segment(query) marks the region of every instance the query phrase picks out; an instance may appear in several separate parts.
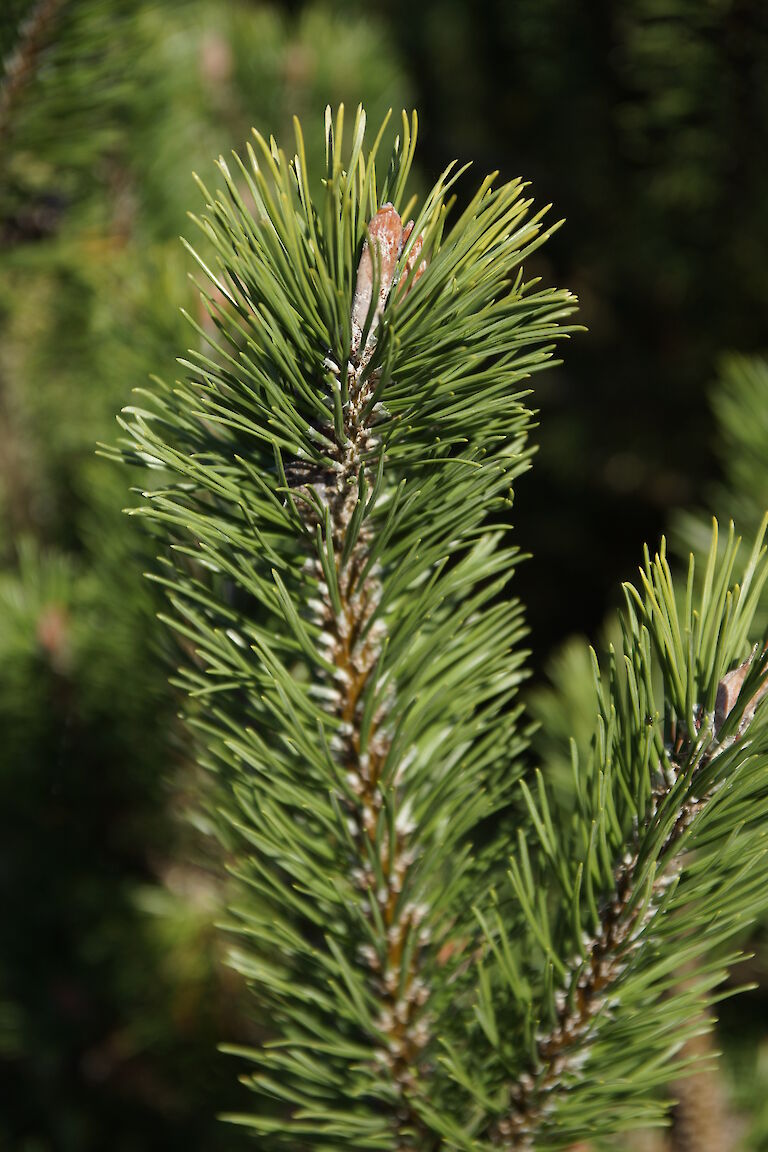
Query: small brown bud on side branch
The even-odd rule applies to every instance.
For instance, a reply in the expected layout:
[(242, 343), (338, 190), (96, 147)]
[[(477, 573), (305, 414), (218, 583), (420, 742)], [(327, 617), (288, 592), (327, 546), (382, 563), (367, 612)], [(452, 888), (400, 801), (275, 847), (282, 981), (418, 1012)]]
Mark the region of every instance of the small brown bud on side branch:
[[(728, 716), (736, 705), (743, 686), (751, 668), (757, 651), (757, 646), (748, 657), (736, 668), (724, 675), (718, 685), (715, 707), (715, 732), (719, 733)], [(737, 735), (743, 735), (754, 716), (757, 706), (762, 698), (768, 693), (768, 676), (750, 699), (744, 711)]]

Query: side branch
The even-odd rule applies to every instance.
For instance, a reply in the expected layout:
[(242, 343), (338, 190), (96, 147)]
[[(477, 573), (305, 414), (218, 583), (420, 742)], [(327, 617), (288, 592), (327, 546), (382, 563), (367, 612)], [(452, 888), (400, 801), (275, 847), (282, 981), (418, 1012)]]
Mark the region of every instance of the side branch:
[[(657, 775), (644, 825), (635, 832), (633, 847), (615, 869), (613, 894), (603, 903), (598, 928), (585, 945), (587, 963), (572, 968), (567, 982), (556, 994), (557, 1018), (551, 1030), (538, 1038), (536, 1067), (521, 1075), (511, 1092), (512, 1110), (489, 1130), (492, 1143), (521, 1152), (534, 1152), (536, 1134), (555, 1108), (555, 1095), (567, 1076), (578, 1073), (588, 1059), (598, 1017), (609, 1011), (612, 989), (637, 954), (647, 929), (659, 911), (664, 893), (681, 875), (682, 859), (675, 851), (689, 826), (714, 792), (714, 788), (701, 798), (689, 792), (658, 855), (669, 862), (653, 880), (649, 899), (633, 900), (640, 884), (640, 845), (664, 810), (666, 801), (692, 745), (684, 734), (672, 742), (679, 762), (670, 761), (671, 771)], [(718, 736), (727, 715), (734, 706), (753, 656), (740, 667), (725, 676), (719, 687), (716, 713), (708, 719), (713, 738), (701, 753), (691, 775), (701, 774), (721, 751), (744, 734), (759, 699), (768, 691), (768, 684), (762, 686), (750, 702), (736, 736), (720, 742)]]

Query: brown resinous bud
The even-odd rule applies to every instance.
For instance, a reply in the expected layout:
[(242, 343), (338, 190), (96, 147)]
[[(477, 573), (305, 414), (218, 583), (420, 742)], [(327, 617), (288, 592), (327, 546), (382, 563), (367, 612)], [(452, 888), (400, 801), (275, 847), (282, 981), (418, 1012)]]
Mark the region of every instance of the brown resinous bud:
[[(351, 318), (352, 337), (351, 352), (352, 359), (359, 359), (374, 342), (376, 328), (391, 291), (398, 262), (413, 230), (413, 221), (409, 221), (403, 229), (400, 216), (392, 204), (386, 203), (378, 211), (368, 224), (368, 236), (364, 244), (358, 268)], [(414, 242), (400, 276), (400, 286), (398, 293), (406, 294), (427, 268), (425, 259), (416, 267), (423, 245), (423, 235), (419, 235)], [(364, 348), (362, 339), (372, 302), (374, 286), (374, 263), (371, 250), (372, 245), (376, 249), (379, 268), (378, 296)]]

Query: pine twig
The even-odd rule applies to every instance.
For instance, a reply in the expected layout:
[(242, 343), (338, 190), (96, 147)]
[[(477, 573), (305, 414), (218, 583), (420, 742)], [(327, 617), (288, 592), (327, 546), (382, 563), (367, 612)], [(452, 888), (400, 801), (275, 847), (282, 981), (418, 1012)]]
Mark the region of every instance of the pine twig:
[[(676, 882), (682, 872), (682, 860), (675, 852), (687, 829), (713, 793), (697, 796), (691, 792), (680, 808), (658, 856), (669, 864), (655, 876), (648, 899), (637, 899), (641, 843), (664, 810), (669, 793), (682, 772), (685, 761), (695, 751), (689, 736), (680, 730), (672, 740), (677, 759), (671, 761), (672, 777), (660, 773), (653, 789), (646, 821), (635, 833), (635, 847), (616, 868), (614, 896), (603, 905), (599, 927), (585, 947), (590, 961), (580, 972), (574, 996), (570, 985), (557, 994), (558, 1018), (553, 1028), (537, 1042), (537, 1067), (522, 1075), (512, 1091), (513, 1109), (490, 1129), (492, 1143), (521, 1152), (533, 1152), (537, 1130), (552, 1109), (551, 1098), (562, 1086), (564, 1077), (577, 1072), (588, 1058), (594, 1023), (609, 1001), (611, 989), (632, 962), (670, 884)], [(734, 706), (756, 655), (756, 648), (748, 659), (720, 681), (709, 744), (698, 743), (698, 759), (690, 771), (692, 776), (701, 775), (722, 750), (745, 735), (760, 700), (768, 691), (768, 682), (763, 681), (748, 702), (735, 735), (720, 741), (720, 732)], [(690, 1091), (680, 1082), (677, 1087), (682, 1102), (678, 1122), (681, 1134), (695, 1132), (696, 1088)], [(688, 1050), (698, 1055), (710, 1052), (702, 1042), (690, 1042)], [(718, 1104), (712, 1100), (711, 1129), (717, 1133)], [(679, 1152), (699, 1152), (698, 1143), (680, 1143)], [(710, 1145), (701, 1144), (700, 1152), (709, 1152)], [(723, 1144), (711, 1144), (721, 1152)], [(706, 723), (701, 712), (699, 723)]]

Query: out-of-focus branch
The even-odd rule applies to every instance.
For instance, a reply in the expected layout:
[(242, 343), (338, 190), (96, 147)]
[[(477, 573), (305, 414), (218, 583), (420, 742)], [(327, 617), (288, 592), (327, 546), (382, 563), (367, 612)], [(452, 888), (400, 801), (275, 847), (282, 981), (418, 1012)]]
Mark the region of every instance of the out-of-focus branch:
[(28, 17), (21, 25), (18, 44), (6, 63), (0, 90), (0, 142), (8, 135), (14, 106), (36, 70), (40, 56), (50, 37), (51, 26), (65, 0), (38, 0)]
[(684, 1053), (703, 1063), (694, 1075), (683, 1077), (671, 1086), (676, 1102), (672, 1114), (672, 1127), (669, 1140), (670, 1152), (723, 1152), (736, 1147), (737, 1141), (724, 1092), (721, 1074), (716, 1065), (716, 1055), (713, 1040), (713, 1034), (710, 1030), (689, 1040)]

